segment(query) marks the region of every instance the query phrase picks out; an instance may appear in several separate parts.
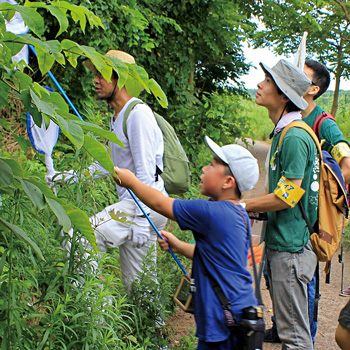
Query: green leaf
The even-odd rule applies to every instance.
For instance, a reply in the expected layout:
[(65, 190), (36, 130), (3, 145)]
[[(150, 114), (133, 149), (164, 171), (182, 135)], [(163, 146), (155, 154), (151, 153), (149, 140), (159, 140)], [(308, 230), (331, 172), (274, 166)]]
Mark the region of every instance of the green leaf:
[(0, 267), (0, 275), (2, 275), (4, 267), (6, 263), (6, 259), (8, 251), (9, 250), (5, 250), (3, 253), (2, 258), (1, 256)]
[(79, 120), (75, 122), (80, 125), (84, 130), (90, 131), (95, 133), (122, 147), (124, 150), (124, 146), (123, 144), (119, 139), (114, 132), (111, 132), (91, 123), (85, 122)]
[(86, 213), (79, 209), (73, 206), (66, 204), (62, 205), (69, 217), (71, 221), (80, 232), (90, 243), (94, 251), (97, 252), (97, 248), (96, 239), (95, 235), (90, 223), (89, 218)]
[(24, 46), (25, 44), (22, 39), (21, 36), (14, 34), (10, 32), (4, 32), (3, 35), (3, 39), (4, 43), (6, 46), (11, 52), (11, 56), (13, 56), (17, 54)]
[(66, 233), (72, 226), (72, 225), (69, 217), (62, 206), (54, 199), (45, 196), (45, 199), (51, 209), (59, 220), (59, 224), (63, 226), (63, 229)]
[(44, 198), (43, 194), (38, 187), (29, 181), (24, 179), (18, 178), (18, 179), (21, 183), (24, 190), (35, 206), (39, 208), (39, 209), (43, 209), (45, 205)]
[(56, 33), (56, 38), (61, 34), (66, 31), (69, 25), (69, 22), (67, 17), (65, 13), (67, 11), (62, 11), (59, 7), (54, 4), (52, 7), (51, 5), (47, 6), (47, 7), (51, 14), (56, 18), (59, 23), (60, 28), (57, 34)]
[(44, 100), (40, 97), (37, 95), (37, 91), (35, 91), (32, 89), (31, 88), (30, 93), (32, 98), (39, 111), (45, 114), (49, 115), (53, 115), (55, 111), (53, 105), (49, 102)]
[(39, 37), (43, 34), (44, 34), (45, 29), (44, 25), (44, 21), (42, 17), (37, 11), (36, 9), (24, 6), (16, 5), (15, 6), (16, 10), (21, 14), (23, 19), (25, 23), (30, 29), (33, 32)]
[(0, 216), (0, 223), (14, 233), (17, 237), (19, 239), (30, 245), (30, 246), (39, 257), (44, 261), (46, 261), (45, 260), (42, 253), (40, 249), (35, 242), (31, 240), (25, 232), (21, 228), (6, 221), (2, 218)]
[(152, 93), (163, 108), (167, 108), (168, 104), (168, 102), (167, 98), (165, 94), (159, 85), (154, 79), (150, 79), (148, 83), (148, 85)]
[(68, 10), (71, 11), (71, 15), (73, 20), (77, 23), (79, 21), (80, 21), (80, 25), (83, 32), (85, 33), (86, 22), (86, 18), (84, 12), (84, 10), (78, 6), (72, 4), (65, 1), (60, 1), (59, 4), (60, 7)]
[(37, 58), (39, 67), (40, 70), (42, 75), (44, 75), (50, 70), (53, 65), (55, 61), (55, 60), (51, 55), (47, 53), (47, 49), (46, 51), (44, 51), (40, 48), (42, 47), (38, 48), (36, 47)]
[(103, 168), (112, 173), (114, 173), (114, 165), (110, 157), (104, 146), (103, 146), (97, 141), (93, 138), (89, 136), (85, 135), (84, 138), (84, 147), (93, 158), (98, 161)]
[(0, 159), (0, 186), (3, 187), (10, 186), (13, 182), (13, 173), (11, 167), (2, 159)]
[(70, 40), (64, 39), (61, 43), (62, 48), (67, 59), (72, 66), (75, 67), (77, 66), (77, 60), (80, 55), (83, 54), (83, 51), (81, 47), (76, 43)]
[(109, 82), (112, 74), (112, 67), (106, 64), (111, 61), (107, 59), (103, 55), (99, 54), (96, 50), (90, 47), (84, 46), (80, 46), (82, 49), (85, 55), (90, 59), (92, 63), (96, 68), (103, 76)]
[[(16, 70), (14, 76), (14, 77), (17, 81), (17, 82), (16, 86), (17, 86), (19, 91), (22, 92), (22, 90), (29, 90), (32, 84), (32, 80), (31, 77), (24, 73), (20, 71)], [(16, 84), (16, 81), (14, 81), (15, 82)]]
[(7, 106), (8, 106), (8, 96), (10, 91), (10, 87), (5, 83), (1, 80), (0, 81), (0, 106), (4, 107)]
[(111, 65), (114, 71), (117, 72), (118, 76), (118, 87), (121, 88), (126, 84), (128, 77), (129, 72), (129, 68), (127, 64), (115, 58), (111, 57), (106, 57), (106, 59), (109, 65)]
[(18, 163), (13, 159), (7, 158), (1, 158), (1, 161), (5, 162), (11, 169), (13, 175), (20, 177), (24, 176), (23, 175), (23, 173), (22, 169)]
[[(84, 134), (82, 128), (74, 121), (70, 120), (66, 120), (62, 117), (63, 113), (62, 111), (57, 111), (56, 116), (56, 123), (60, 126), (61, 130), (66, 136), (73, 144), (73, 145), (79, 149), (83, 146), (84, 142)], [(59, 113), (62, 115), (58, 115), (57, 113)]]
[(63, 65), (65, 64), (65, 59), (63, 54), (61, 53), (62, 49), (60, 42), (56, 40), (51, 40), (53, 41), (46, 41), (46, 44), (48, 48), (50, 55), (59, 63)]

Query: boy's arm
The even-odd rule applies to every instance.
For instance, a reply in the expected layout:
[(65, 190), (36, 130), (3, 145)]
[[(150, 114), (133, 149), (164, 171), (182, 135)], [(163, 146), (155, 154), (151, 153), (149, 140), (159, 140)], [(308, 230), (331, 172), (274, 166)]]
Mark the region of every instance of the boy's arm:
[[(268, 194), (259, 197), (247, 199), (240, 201), (246, 204), (245, 208), (248, 212), (252, 211), (259, 212), (268, 212), (277, 211), (290, 208), (290, 206), (279, 198), (273, 193)], [(299, 187), (303, 184), (301, 179), (288, 179), (292, 182)]]
[(170, 219), (175, 220), (173, 209), (173, 205), (174, 199), (166, 196), (157, 190), (146, 185), (136, 178), (136, 176), (130, 171), (126, 169), (115, 167), (114, 170), (118, 176), (113, 175), (114, 179), (117, 183), (119, 185), (126, 188), (130, 188), (140, 200), (144, 203), (150, 208), (164, 216)]

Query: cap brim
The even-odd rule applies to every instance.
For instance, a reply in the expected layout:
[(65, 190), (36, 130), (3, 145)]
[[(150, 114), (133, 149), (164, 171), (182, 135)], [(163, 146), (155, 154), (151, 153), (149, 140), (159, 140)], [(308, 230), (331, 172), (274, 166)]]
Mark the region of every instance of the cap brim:
[(218, 157), (225, 163), (228, 164), (228, 163), (227, 159), (222, 150), (221, 147), (216, 144), (212, 139), (207, 136), (205, 136), (205, 142), (209, 149)]

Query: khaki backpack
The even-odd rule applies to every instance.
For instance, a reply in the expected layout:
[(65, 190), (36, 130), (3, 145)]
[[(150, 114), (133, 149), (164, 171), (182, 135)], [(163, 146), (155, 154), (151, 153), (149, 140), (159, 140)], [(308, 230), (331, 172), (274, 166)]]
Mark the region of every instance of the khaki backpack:
[[(157, 123), (163, 135), (164, 145), (164, 150), (163, 161), (164, 169), (163, 173), (157, 166), (156, 172), (157, 176), (160, 175), (164, 182), (165, 188), (168, 194), (182, 194), (189, 190), (191, 183), (191, 173), (190, 164), (185, 152), (177, 136), (173, 127), (161, 116), (153, 111)], [(129, 104), (125, 112), (123, 122), (123, 129), (124, 135), (128, 138), (126, 122), (132, 109), (138, 104), (143, 103), (141, 100), (135, 100)]]
[(304, 218), (307, 223), (310, 233), (310, 238), (314, 251), (317, 256), (319, 261), (329, 261), (337, 250), (339, 246), (344, 230), (348, 223), (348, 216), (349, 208), (345, 186), (341, 170), (338, 164), (328, 152), (321, 150), (321, 145), (317, 137), (313, 131), (305, 122), (299, 121), (294, 121), (283, 129), (279, 142), (279, 148), (281, 145), (284, 137), (290, 128), (296, 127), (301, 128), (308, 132), (315, 142), (320, 158), (320, 178), (318, 202), (318, 219), (313, 228), (306, 215), (301, 202), (299, 202)]

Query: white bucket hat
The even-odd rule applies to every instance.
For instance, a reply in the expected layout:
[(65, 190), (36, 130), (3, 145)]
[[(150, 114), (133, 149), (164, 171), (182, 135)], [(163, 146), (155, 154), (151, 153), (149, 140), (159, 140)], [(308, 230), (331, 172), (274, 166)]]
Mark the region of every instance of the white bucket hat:
[(226, 145), (221, 147), (217, 145), (214, 141), (207, 136), (205, 136), (205, 142), (211, 151), (225, 163), (228, 165), (233, 175), (236, 180), (238, 188), (240, 192), (244, 192), (253, 188), (256, 184), (258, 180), (259, 176), (259, 169), (257, 160), (248, 150), (243, 147), (239, 145), (235, 144)]
[(278, 61), (274, 67), (270, 68), (261, 62), (260, 61), (260, 65), (264, 71), (269, 73), (276, 84), (281, 91), (301, 110), (307, 109), (308, 104), (303, 97), (304, 94), (311, 85), (311, 80), (306, 76), (304, 72), (291, 63), (283, 59)]

